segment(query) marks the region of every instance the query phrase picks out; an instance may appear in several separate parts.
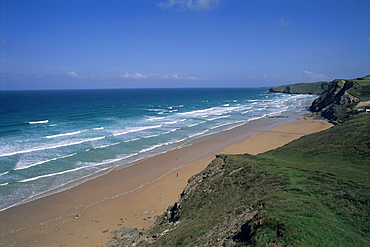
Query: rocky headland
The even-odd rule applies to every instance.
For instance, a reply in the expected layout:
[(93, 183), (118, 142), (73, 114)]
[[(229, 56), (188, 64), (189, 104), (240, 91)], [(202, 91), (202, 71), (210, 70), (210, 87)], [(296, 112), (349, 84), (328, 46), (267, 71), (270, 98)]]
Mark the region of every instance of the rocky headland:
[(370, 99), (369, 95), (370, 91), (370, 76), (367, 76), (349, 80), (337, 79), (330, 82), (301, 83), (270, 88), (270, 92), (277, 93), (300, 94), (315, 94), (320, 95), (317, 99), (313, 101), (309, 109), (316, 116), (324, 118), (334, 123), (338, 123), (344, 121), (353, 114), (359, 111), (365, 111), (366, 106), (370, 104)]
[(354, 86), (354, 82), (346, 80), (342, 80), (338, 79), (333, 81), (330, 85), (312, 104), (310, 108), (312, 112), (316, 113), (325, 118), (335, 122), (342, 121), (352, 114), (355, 107), (361, 100), (347, 91)]
[(273, 93), (277, 93), (296, 94), (308, 94), (319, 95), (321, 94), (330, 86), (331, 82), (315, 82), (311, 83), (299, 83), (288, 85), (284, 85), (270, 88), (269, 91)]

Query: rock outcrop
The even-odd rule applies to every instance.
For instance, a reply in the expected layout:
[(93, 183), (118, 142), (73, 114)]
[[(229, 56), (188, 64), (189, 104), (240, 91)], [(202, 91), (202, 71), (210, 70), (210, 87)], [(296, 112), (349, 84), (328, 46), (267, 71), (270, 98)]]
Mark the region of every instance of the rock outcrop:
[[(192, 177), (181, 194), (179, 200), (165, 211), (156, 221), (152, 227), (146, 228), (143, 234), (134, 239), (122, 239), (122, 234), (114, 238), (118, 239), (113, 246), (235, 246), (239, 244), (243, 245), (252, 241), (252, 232), (265, 224), (262, 212), (267, 204), (271, 202), (275, 187), (284, 181), (284, 177), (274, 174), (269, 174), (243, 158), (250, 159), (249, 155), (242, 155), (231, 158), (225, 155), (217, 155), (215, 159), (200, 173)], [(123, 243), (131, 243), (131, 245), (119, 245)], [(191, 241), (186, 237), (191, 236)], [(237, 161), (243, 159), (242, 163)]]
[[(162, 224), (166, 222), (175, 222), (179, 220), (181, 215), (181, 210), (184, 203), (188, 198), (191, 192), (195, 190), (198, 186), (202, 184), (206, 178), (215, 176), (217, 174), (218, 177), (223, 176), (224, 172), (223, 167), (225, 163), (226, 156), (217, 156), (216, 154), (216, 158), (200, 173), (195, 175), (189, 180), (187, 185), (183, 191), (180, 195), (180, 200), (168, 208), (166, 212), (162, 215), (162, 219), (157, 220), (157, 224)], [(208, 190), (210, 189), (205, 189)]]
[(370, 91), (370, 83), (369, 76), (359, 78), (350, 80), (338, 79), (328, 82), (299, 83), (295, 84), (273, 87), (268, 91), (275, 93), (298, 94), (316, 94), (320, 95), (312, 104), (310, 107), (310, 111), (316, 115), (327, 119), (334, 123), (344, 122), (348, 117), (357, 112), (366, 110), (364, 109), (369, 105)]
[[(202, 243), (197, 246), (233, 246), (251, 241), (251, 230), (256, 229), (264, 224), (263, 217), (260, 213), (264, 210), (265, 204), (270, 203), (273, 190), (265, 187), (274, 188), (283, 181), (283, 177), (275, 174), (269, 174), (250, 163), (239, 163), (232, 158), (230, 162), (227, 155), (219, 155), (200, 173), (192, 177), (181, 194), (179, 200), (158, 217), (155, 223), (140, 233), (135, 229), (123, 229), (112, 232), (112, 237), (109, 246), (196, 246), (195, 242)], [(184, 243), (179, 239), (188, 234), (193, 235), (191, 243)], [(242, 154), (240, 158), (250, 157)]]
[[(224, 173), (223, 168), (225, 161), (226, 157), (215, 156), (216, 157), (203, 172), (195, 175), (189, 180), (187, 186), (180, 195), (179, 200), (167, 209), (156, 221), (151, 227), (145, 230), (142, 230), (134, 228), (122, 228), (118, 230), (111, 232), (111, 238), (108, 244), (103, 247), (117, 247), (140, 246), (153, 243), (159, 238), (165, 235), (169, 232), (175, 229), (177, 224), (180, 223), (181, 213), (183, 206), (184, 202), (187, 200), (189, 195), (199, 186), (203, 183), (205, 179), (216, 174), (221, 177)], [(153, 234), (150, 231), (150, 229), (166, 224), (166, 223), (170, 223), (170, 227), (168, 227), (161, 232)]]
[(116, 230), (111, 232), (112, 236), (112, 237), (106, 247), (120, 247), (131, 246), (135, 246), (138, 240), (143, 233), (143, 230), (135, 228), (122, 228), (118, 230)]
[[(151, 231), (147, 231), (146, 235), (138, 239), (139, 243), (141, 240), (141, 245), (144, 245), (153, 243), (159, 238), (165, 235), (169, 232), (173, 230), (177, 229), (177, 225), (181, 223), (180, 221), (182, 214), (183, 207), (189, 196), (200, 186), (208, 185), (205, 181), (208, 178), (216, 176), (221, 177), (224, 175), (225, 171), (224, 167), (226, 156), (217, 156), (201, 173), (197, 174), (190, 178), (187, 185), (179, 197), (180, 197), (178, 201), (167, 209), (157, 220), (152, 227), (153, 229), (162, 225), (167, 225), (166, 229), (161, 232), (158, 232), (154, 234), (148, 234)], [(210, 192), (211, 188), (202, 188), (202, 191), (206, 194)]]
[(321, 116), (334, 122), (340, 122), (347, 118), (353, 112), (353, 108), (360, 102), (360, 99), (350, 94), (348, 91), (353, 85), (352, 81), (338, 79), (333, 81), (330, 85), (312, 104), (310, 108), (311, 111), (320, 115)]

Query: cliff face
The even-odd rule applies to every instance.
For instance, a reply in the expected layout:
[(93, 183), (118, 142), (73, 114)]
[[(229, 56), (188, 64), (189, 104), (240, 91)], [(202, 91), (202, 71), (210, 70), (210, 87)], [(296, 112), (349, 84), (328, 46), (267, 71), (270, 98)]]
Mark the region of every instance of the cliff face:
[[(175, 222), (179, 220), (181, 216), (181, 212), (184, 204), (187, 200), (192, 191), (195, 191), (207, 178), (215, 176), (216, 174), (220, 177), (224, 175), (225, 171), (224, 167), (225, 165), (225, 157), (219, 157), (215, 156), (217, 157), (207, 166), (205, 170), (200, 173), (195, 175), (189, 180), (187, 185), (183, 192), (181, 193), (179, 201), (174, 204), (174, 205), (169, 207), (161, 220), (156, 223), (162, 224), (168, 222)], [(204, 189), (207, 191), (210, 189)]]
[(360, 99), (350, 94), (347, 90), (354, 86), (352, 81), (338, 79), (333, 81), (330, 85), (312, 104), (310, 108), (311, 111), (317, 113), (321, 116), (328, 119), (336, 122), (341, 121), (348, 117), (352, 113), (353, 109), (360, 101)]
[(352, 113), (354, 108), (361, 100), (348, 92), (348, 90), (354, 86), (354, 82), (347, 80), (338, 79), (331, 82), (300, 83), (290, 85), (286, 85), (275, 87), (270, 88), (269, 92), (276, 93), (299, 94), (317, 94), (321, 96), (312, 103), (310, 109), (311, 111), (318, 114), (318, 115), (334, 122), (340, 122), (344, 120)]
[(268, 173), (253, 164), (254, 161), (250, 155), (230, 156), (220, 155), (215, 158), (204, 171), (192, 177), (189, 181), (187, 186), (181, 194), (178, 202), (168, 208), (166, 212), (157, 219), (153, 226), (142, 232), (137, 229), (124, 229), (114, 232), (114, 237), (108, 246), (231, 246), (242, 245), (252, 241), (251, 231), (264, 223), (259, 214), (271, 199), (276, 187), (284, 181), (283, 176)]
[[(237, 191), (229, 188), (231, 182), (234, 187), (243, 187), (236, 178), (240, 175), (241, 182), (249, 184), (257, 179), (263, 174), (254, 170), (252, 166), (244, 165), (246, 166), (229, 167), (226, 162), (227, 156), (217, 156), (205, 170), (190, 179), (187, 186), (181, 194), (178, 202), (168, 208), (166, 212), (160, 217), (157, 220), (153, 227), (163, 230), (159, 232), (151, 231), (140, 238), (138, 246), (163, 246), (162, 243), (156, 243), (157, 239), (161, 238), (169, 232), (179, 229), (181, 235), (187, 235), (186, 229), (190, 228), (189, 232), (193, 235), (193, 243), (182, 242), (181, 246), (190, 246), (194, 243), (199, 242), (201, 246), (220, 246), (223, 244), (227, 246), (234, 246), (241, 242), (248, 240), (249, 222), (256, 217), (262, 203), (259, 198), (249, 198), (250, 201), (239, 204), (242, 200), (240, 195)], [(279, 178), (274, 177), (268, 182), (273, 183), (280, 182)], [(178, 245), (178, 242), (169, 240), (168, 246), (173, 246)], [(202, 231), (206, 231), (198, 236), (194, 232), (199, 233)], [(237, 207), (241, 212), (233, 212)], [(259, 189), (253, 189), (247, 188), (255, 192)], [(212, 227), (206, 227), (207, 224), (212, 225)], [(241, 233), (246, 235), (240, 238)], [(261, 178), (261, 183), (266, 181)], [(221, 197), (226, 201), (220, 201)]]

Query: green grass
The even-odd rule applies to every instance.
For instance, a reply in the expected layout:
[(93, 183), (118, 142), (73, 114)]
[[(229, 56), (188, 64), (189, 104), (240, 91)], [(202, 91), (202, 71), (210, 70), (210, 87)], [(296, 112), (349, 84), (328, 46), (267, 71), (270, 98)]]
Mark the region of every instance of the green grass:
[(308, 94), (315, 94), (319, 95), (320, 94), (328, 87), (329, 83), (330, 82), (314, 82), (310, 83), (299, 83), (274, 87), (270, 88), (275, 91), (282, 92), (288, 89), (289, 89), (290, 93), (297, 94), (303, 94), (301, 93)]
[[(252, 218), (256, 214), (257, 210), (264, 201), (260, 198), (272, 192), (275, 185), (280, 183), (283, 178), (275, 174), (271, 176), (261, 169), (253, 165), (254, 161), (249, 159), (251, 156), (245, 155), (240, 156), (230, 156), (222, 169), (218, 169), (218, 162), (211, 163), (206, 171), (194, 177), (193, 181), (202, 180), (195, 189), (183, 203), (181, 213), (180, 222), (176, 227), (178, 228), (170, 232), (157, 240), (152, 246), (189, 246), (206, 245), (207, 242), (218, 243), (217, 237), (223, 239), (222, 235), (228, 236), (237, 234), (245, 223), (245, 218)], [(168, 223), (153, 229), (152, 235), (159, 232), (166, 228), (172, 228), (172, 223)], [(232, 237), (225, 242), (235, 242)]]
[(292, 167), (314, 171), (325, 172), (335, 174), (337, 178), (349, 180), (354, 180), (358, 183), (369, 185), (370, 165), (370, 116), (366, 114), (360, 114), (354, 119), (339, 125), (326, 131), (312, 134), (291, 143), (279, 149), (266, 153), (260, 156), (271, 158), (279, 162), (283, 162), (287, 165)]
[(366, 76), (366, 77), (359, 78), (355, 80), (350, 80), (354, 82), (354, 86), (348, 90), (351, 94), (361, 99), (361, 101), (370, 101), (370, 76)]
[[(270, 165), (270, 172), (273, 168), (280, 174), (285, 174), (289, 181), (275, 197), (284, 202), (272, 204), (270, 209), (265, 209), (264, 216), (274, 222), (279, 219), (278, 223), (287, 227), (286, 231), (288, 242), (295, 242), (305, 246), (368, 246), (370, 242), (369, 228), (370, 196), (370, 115), (360, 115), (354, 119), (326, 131), (307, 136), (276, 150), (260, 155), (259, 158), (275, 161)], [(262, 233), (267, 230), (260, 229)]]
[(194, 190), (185, 196), (181, 203), (180, 218), (174, 223), (164, 222), (151, 230), (153, 236), (167, 229), (171, 230), (149, 246), (271, 246), (370, 246), (370, 183), (369, 179), (370, 165), (370, 113), (356, 116), (351, 120), (324, 131), (303, 137), (280, 148), (257, 156), (247, 155), (224, 155), (225, 163), (220, 162), (220, 158), (211, 163), (205, 171), (192, 178)]

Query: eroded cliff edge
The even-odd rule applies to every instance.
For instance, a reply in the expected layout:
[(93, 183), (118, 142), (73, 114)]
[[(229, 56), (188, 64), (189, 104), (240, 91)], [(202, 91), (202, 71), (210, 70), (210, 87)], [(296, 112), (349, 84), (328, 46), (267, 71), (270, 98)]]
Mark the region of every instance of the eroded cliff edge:
[(139, 229), (123, 229), (116, 231), (108, 246), (112, 247), (123, 246), (232, 246), (240, 244), (252, 243), (252, 231), (264, 224), (261, 214), (266, 204), (271, 201), (271, 196), (276, 186), (282, 184), (284, 180), (282, 175), (270, 174), (263, 169), (261, 169), (248, 160), (243, 159), (249, 155), (235, 156), (218, 155), (202, 172), (192, 177), (176, 203), (168, 208), (156, 221), (153, 226), (143, 231)]
[(370, 103), (370, 75), (367, 76), (349, 80), (341, 79), (336, 79), (330, 82), (301, 83), (270, 88), (270, 92), (277, 93), (300, 94), (315, 94), (320, 95), (317, 99), (313, 101), (309, 109), (312, 112), (317, 116), (325, 118), (334, 123), (344, 122), (350, 116), (360, 111), (365, 111)]
[(355, 107), (361, 100), (347, 91), (355, 85), (353, 81), (337, 79), (331, 82), (328, 88), (315, 100), (313, 102), (310, 108), (311, 111), (320, 115), (321, 116), (334, 122), (340, 122), (344, 120), (353, 113), (353, 110)]

